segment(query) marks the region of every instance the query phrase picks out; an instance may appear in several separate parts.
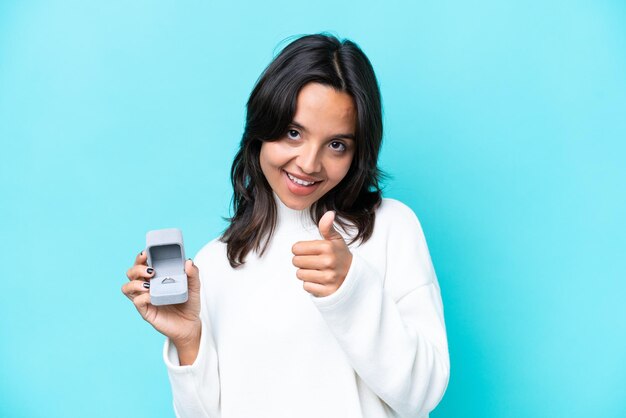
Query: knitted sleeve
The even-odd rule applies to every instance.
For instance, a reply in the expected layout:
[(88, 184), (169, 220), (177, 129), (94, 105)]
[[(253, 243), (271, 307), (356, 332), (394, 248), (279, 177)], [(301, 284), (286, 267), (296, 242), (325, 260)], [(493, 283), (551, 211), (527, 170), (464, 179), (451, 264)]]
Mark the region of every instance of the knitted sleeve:
[[(211, 331), (209, 318), (206, 313), (206, 301), (201, 288), (201, 310), (200, 314), (202, 325), (201, 337), (198, 356), (192, 365), (181, 366), (176, 348), (170, 340), (166, 339), (163, 350), (163, 356), (167, 369), (172, 391), (174, 410), (177, 418), (219, 418), (220, 384), (217, 353)], [(204, 270), (201, 257), (195, 257), (194, 262), (200, 270), (200, 278), (202, 283), (202, 274)]]
[[(311, 297), (360, 378), (384, 403), (402, 417), (421, 417), (433, 410), (442, 398), (448, 383), (450, 366), (441, 295), (422, 229), (416, 216), (407, 206), (395, 201), (393, 219), (385, 231), (374, 231), (387, 234), (386, 247), (380, 249), (388, 254), (384, 274), (372, 267), (366, 259), (354, 252), (352, 264), (343, 284), (334, 294), (324, 297)], [(394, 299), (385, 286), (386, 283), (400, 283), (408, 290)]]

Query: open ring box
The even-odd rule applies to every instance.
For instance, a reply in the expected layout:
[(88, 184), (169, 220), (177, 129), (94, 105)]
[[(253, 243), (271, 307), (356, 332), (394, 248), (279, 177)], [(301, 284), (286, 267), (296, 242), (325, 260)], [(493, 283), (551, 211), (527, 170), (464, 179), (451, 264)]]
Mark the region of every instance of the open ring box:
[(150, 280), (150, 290), (151, 304), (157, 306), (184, 303), (188, 300), (187, 278), (184, 268), (185, 259), (182, 232), (178, 229), (174, 228), (149, 231), (146, 236), (146, 244), (147, 264), (155, 270), (155, 275)]

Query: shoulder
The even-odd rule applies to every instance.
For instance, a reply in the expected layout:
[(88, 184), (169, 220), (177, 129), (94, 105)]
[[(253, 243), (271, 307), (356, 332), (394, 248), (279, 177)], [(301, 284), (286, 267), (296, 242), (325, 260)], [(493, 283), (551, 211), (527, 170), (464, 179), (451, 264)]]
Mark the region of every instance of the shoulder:
[(411, 217), (417, 217), (413, 211), (409, 206), (402, 202), (398, 200), (393, 198), (386, 198), (382, 198), (381, 203), (377, 209), (376, 213), (382, 215), (393, 215)]
[(217, 266), (223, 263), (226, 256), (226, 244), (220, 241), (220, 237), (216, 237), (203, 246), (196, 254), (193, 260), (196, 265), (200, 268), (210, 265)]
[(384, 242), (387, 256), (386, 265), (386, 271), (390, 277), (403, 277), (394, 283), (395, 295), (404, 295), (410, 290), (429, 283), (437, 283), (436, 276), (424, 232), (416, 214), (409, 206), (395, 199), (384, 198), (379, 208), (375, 221), (375, 234), (380, 242)]
[(381, 203), (376, 212), (376, 216), (374, 222), (374, 229), (372, 238), (376, 240), (383, 240), (393, 246), (397, 243), (401, 243), (405, 244), (412, 241), (421, 246), (425, 245), (425, 234), (422, 225), (413, 209), (406, 204), (398, 200), (390, 198), (383, 198)]
[(418, 218), (414, 211), (406, 204), (396, 199), (390, 198), (383, 198), (379, 206), (376, 211), (376, 219), (375, 217), (376, 226), (391, 228), (416, 228), (421, 231), (421, 226)]
[[(421, 225), (414, 211), (407, 205), (397, 199), (389, 198), (382, 198), (380, 203), (375, 210), (374, 225), (373, 234), (370, 240), (375, 241), (382, 239), (388, 240), (405, 236), (418, 236), (423, 235)], [(338, 230), (346, 240), (352, 239), (357, 235), (358, 231), (357, 227), (353, 224), (349, 224), (347, 228)]]

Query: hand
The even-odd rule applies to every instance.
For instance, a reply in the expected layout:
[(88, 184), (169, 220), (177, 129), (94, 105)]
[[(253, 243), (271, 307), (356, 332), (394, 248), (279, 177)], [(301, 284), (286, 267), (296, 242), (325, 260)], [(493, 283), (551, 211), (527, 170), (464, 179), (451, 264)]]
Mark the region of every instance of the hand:
[(155, 306), (150, 303), (149, 287), (145, 287), (148, 280), (155, 274), (155, 270), (147, 268), (147, 254), (143, 251), (135, 258), (135, 263), (127, 272), (127, 276), (130, 281), (122, 286), (122, 291), (134, 304), (141, 316), (157, 330), (171, 339), (178, 349), (199, 344), (201, 328), (201, 323), (199, 318), (200, 306), (200, 291), (199, 270), (190, 259), (185, 261), (185, 272), (188, 278), (188, 301), (182, 304)]
[(315, 296), (320, 297), (331, 295), (341, 286), (349, 270), (352, 260), (352, 255), (343, 238), (335, 229), (333, 225), (336, 213), (328, 210), (321, 218), (318, 225), (320, 233), (324, 239), (311, 241), (301, 241), (294, 244), (292, 248), (294, 266), (298, 267), (296, 274), (297, 278), (303, 281), (304, 290)]

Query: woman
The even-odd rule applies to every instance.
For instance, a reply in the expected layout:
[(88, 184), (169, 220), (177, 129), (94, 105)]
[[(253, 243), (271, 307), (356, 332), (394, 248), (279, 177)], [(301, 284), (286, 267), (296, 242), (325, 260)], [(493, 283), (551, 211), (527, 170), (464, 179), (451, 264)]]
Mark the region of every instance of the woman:
[(303, 36), (285, 47), (262, 74), (248, 100), (245, 131), (231, 171), (234, 194), (234, 214), (225, 233), (207, 244), (185, 267), (188, 276), (189, 300), (181, 305), (152, 307), (147, 282), (155, 272), (146, 266), (146, 253), (139, 253), (122, 290), (132, 300), (143, 318), (167, 337), (163, 354), (170, 379), (177, 417), (426, 417), (445, 393), (449, 375), (449, 359), (440, 291), (421, 227), (414, 213), (401, 202), (381, 197), (377, 160), (382, 138), (381, 99), (372, 64), (354, 42), (324, 35)]

